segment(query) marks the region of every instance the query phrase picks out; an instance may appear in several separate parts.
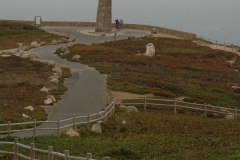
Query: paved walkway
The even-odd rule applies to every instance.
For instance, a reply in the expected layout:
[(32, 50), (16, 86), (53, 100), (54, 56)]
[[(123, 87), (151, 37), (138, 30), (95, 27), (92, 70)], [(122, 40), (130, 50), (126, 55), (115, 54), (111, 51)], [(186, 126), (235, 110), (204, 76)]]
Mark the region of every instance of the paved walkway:
[[(72, 76), (65, 80), (64, 84), (68, 89), (67, 93), (62, 96), (62, 100), (55, 104), (51, 107), (45, 107), (45, 109), (48, 114), (48, 121), (55, 121), (59, 118), (60, 120), (73, 117), (73, 115), (80, 116), (85, 116), (88, 114), (96, 113), (97, 111), (101, 111), (104, 107), (106, 103), (112, 101), (106, 90), (106, 75), (101, 74), (96, 70), (85, 65), (81, 64), (77, 62), (71, 62), (60, 58), (54, 54), (56, 49), (66, 45), (70, 46), (74, 44), (89, 44), (96, 43), (100, 41), (111, 41), (115, 40), (113, 36), (93, 36), (84, 34), (80, 31), (88, 30), (92, 30), (93, 28), (66, 27), (44, 27), (45, 30), (53, 32), (57, 32), (63, 34), (76, 37), (76, 41), (72, 43), (57, 45), (46, 46), (30, 50), (30, 52), (38, 53), (39, 59), (44, 60), (53, 60), (56, 64), (60, 66), (67, 67), (71, 70)], [(129, 36), (142, 37), (149, 34), (144, 31), (134, 30), (130, 30), (126, 29), (122, 34), (116, 36), (116, 40), (125, 39)], [(36, 135), (52, 134), (56, 135), (57, 131), (49, 130), (51, 131), (41, 130), (36, 131)], [(27, 132), (22, 132), (14, 133), (13, 135), (21, 137), (28, 137), (33, 135), (32, 131)], [(43, 124), (37, 128), (48, 128), (57, 127), (56, 124)], [(62, 132), (66, 130), (61, 130)]]

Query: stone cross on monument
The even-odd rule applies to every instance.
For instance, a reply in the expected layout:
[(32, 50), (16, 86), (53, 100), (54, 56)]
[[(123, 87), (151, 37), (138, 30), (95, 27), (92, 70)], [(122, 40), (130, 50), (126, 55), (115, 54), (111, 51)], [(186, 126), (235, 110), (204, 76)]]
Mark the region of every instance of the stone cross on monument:
[(108, 32), (112, 31), (112, 0), (99, 0), (98, 5), (98, 10), (97, 14), (96, 25), (95, 32)]

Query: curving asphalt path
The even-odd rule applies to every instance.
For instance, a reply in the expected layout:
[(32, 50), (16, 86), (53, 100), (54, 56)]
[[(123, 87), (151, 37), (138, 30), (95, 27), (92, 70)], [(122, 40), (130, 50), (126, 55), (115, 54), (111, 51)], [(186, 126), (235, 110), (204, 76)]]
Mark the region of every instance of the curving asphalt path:
[[(77, 41), (70, 43), (66, 44), (46, 46), (30, 50), (30, 52), (34, 52), (38, 54), (39, 59), (44, 60), (53, 60), (57, 65), (62, 67), (66, 67), (70, 69), (72, 73), (71, 77), (65, 80), (64, 84), (69, 90), (62, 96), (62, 100), (58, 101), (54, 106), (49, 107), (45, 107), (45, 109), (48, 114), (48, 121), (55, 121), (60, 118), (60, 120), (73, 117), (73, 114), (77, 116), (90, 114), (95, 113), (102, 110), (106, 103), (110, 101), (110, 97), (106, 90), (106, 75), (101, 74), (96, 70), (85, 65), (81, 64), (77, 62), (71, 62), (60, 58), (54, 54), (55, 50), (63, 46), (77, 44), (90, 44), (95, 43), (100, 41), (115, 40), (114, 37), (100, 36), (96, 36), (84, 35), (78, 31), (81, 30), (93, 29), (94, 28), (64, 27), (43, 27), (47, 31), (58, 31), (59, 33), (75, 37)], [(126, 39), (130, 36), (141, 37), (146, 36), (148, 33), (138, 30), (130, 30), (126, 29), (123, 34), (116, 37), (116, 40)], [(28, 137), (33, 135), (32, 131), (27, 132), (19, 132), (11, 135), (22, 137)], [(45, 131), (47, 130), (38, 130), (35, 135), (56, 134), (56, 130)], [(50, 128), (57, 126), (53, 124), (44, 124), (38, 127), (41, 128)], [(66, 130), (61, 130), (61, 132), (65, 131)]]

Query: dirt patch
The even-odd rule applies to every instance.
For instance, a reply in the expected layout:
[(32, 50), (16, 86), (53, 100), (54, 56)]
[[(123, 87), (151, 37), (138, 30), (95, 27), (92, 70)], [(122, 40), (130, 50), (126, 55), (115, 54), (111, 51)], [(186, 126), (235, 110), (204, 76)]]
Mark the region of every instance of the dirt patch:
[(111, 91), (108, 91), (111, 97), (118, 98), (135, 98), (148, 97), (152, 97), (155, 95), (151, 94), (145, 94), (143, 95), (130, 93), (128, 92), (113, 91), (109, 90)]

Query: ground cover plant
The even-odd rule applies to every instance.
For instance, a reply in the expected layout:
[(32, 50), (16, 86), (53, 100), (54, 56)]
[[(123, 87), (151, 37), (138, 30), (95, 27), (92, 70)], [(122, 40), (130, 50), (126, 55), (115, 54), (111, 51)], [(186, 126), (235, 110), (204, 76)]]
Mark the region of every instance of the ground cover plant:
[[(235, 54), (219, 50), (214, 50), (207, 47), (201, 46), (189, 41), (178, 39), (145, 37), (145, 38), (129, 40), (124, 40), (100, 44), (86, 45), (80, 44), (69, 47), (71, 53), (67, 55), (60, 55), (61, 52), (59, 48), (55, 53), (64, 58), (71, 60), (72, 56), (77, 54), (81, 56), (80, 62), (94, 67), (102, 73), (108, 75), (107, 82), (109, 90), (119, 91), (123, 91), (140, 94), (153, 93), (155, 96), (174, 99), (173, 98), (182, 96), (189, 97), (184, 100), (191, 102), (204, 103), (233, 108), (237, 107), (240, 108), (240, 97), (239, 90), (233, 90), (232, 86), (240, 86), (240, 77), (238, 72), (240, 60)], [(145, 45), (149, 43), (153, 43), (156, 49), (156, 55), (153, 57), (148, 57), (140, 55), (146, 51)], [(235, 59), (235, 63), (231, 64), (227, 61)]]
[[(0, 57), (0, 91), (1, 89), (0, 98), (0, 124), (6, 123), (9, 121), (14, 122), (18, 122), (29, 121), (21, 117), (23, 113), (29, 116), (33, 119), (42, 120), (46, 120), (47, 116), (45, 110), (38, 105), (43, 105), (44, 100), (46, 99), (47, 93), (40, 92), (41, 87), (46, 87), (51, 89), (51, 93), (58, 101), (61, 95), (65, 93), (67, 89), (63, 84), (64, 79), (61, 77), (59, 84), (54, 84), (49, 82), (50, 78), (53, 74), (52, 70), (52, 66), (47, 65), (36, 61), (32, 61), (15, 56), (12, 56), (7, 58)], [(70, 77), (70, 70), (66, 68), (63, 68), (63, 77)], [(32, 112), (23, 109), (30, 105), (33, 106), (36, 111)]]
[(24, 43), (24, 45), (28, 45), (32, 42), (34, 41), (39, 42), (45, 42), (49, 43), (53, 40), (55, 39), (59, 39), (59, 36), (54, 35), (46, 32), (43, 30), (37, 29), (34, 27), (28, 24), (21, 22), (1, 21), (0, 24), (0, 50), (15, 48), (17, 48), (19, 45), (16, 43)]
[[(240, 132), (239, 123), (234, 120), (204, 118), (199, 116), (180, 114), (175, 114), (171, 111), (165, 110), (149, 110), (145, 111), (141, 110), (137, 113), (126, 113), (125, 109), (117, 108), (114, 116), (112, 117), (106, 122), (101, 123), (103, 134), (97, 134), (87, 130), (85, 125), (78, 126), (80, 138), (71, 138), (62, 133), (60, 138), (53, 136), (49, 136), (47, 135), (34, 138), (26, 138), (18, 140), (22, 143), (29, 145), (34, 142), (37, 148), (39, 148), (47, 150), (48, 146), (53, 146), (54, 151), (64, 153), (64, 150), (69, 150), (71, 155), (80, 156), (84, 157), (87, 152), (91, 152), (94, 159), (101, 159), (106, 156), (110, 156), (111, 159), (118, 160), (122, 159), (126, 160), (147, 159), (156, 159), (154, 160), (167, 159), (206, 160), (215, 159), (238, 159), (240, 155), (240, 139), (239, 134)], [(13, 141), (15, 137), (6, 137), (0, 141)], [(1, 146), (3, 150), (13, 151), (13, 147)], [(38, 158), (43, 159), (48, 155), (37, 154)], [(25, 150), (20, 150), (20, 152), (29, 155), (29, 153)], [(7, 157), (2, 154), (3, 159)], [(127, 123), (122, 123), (124, 121)]]

